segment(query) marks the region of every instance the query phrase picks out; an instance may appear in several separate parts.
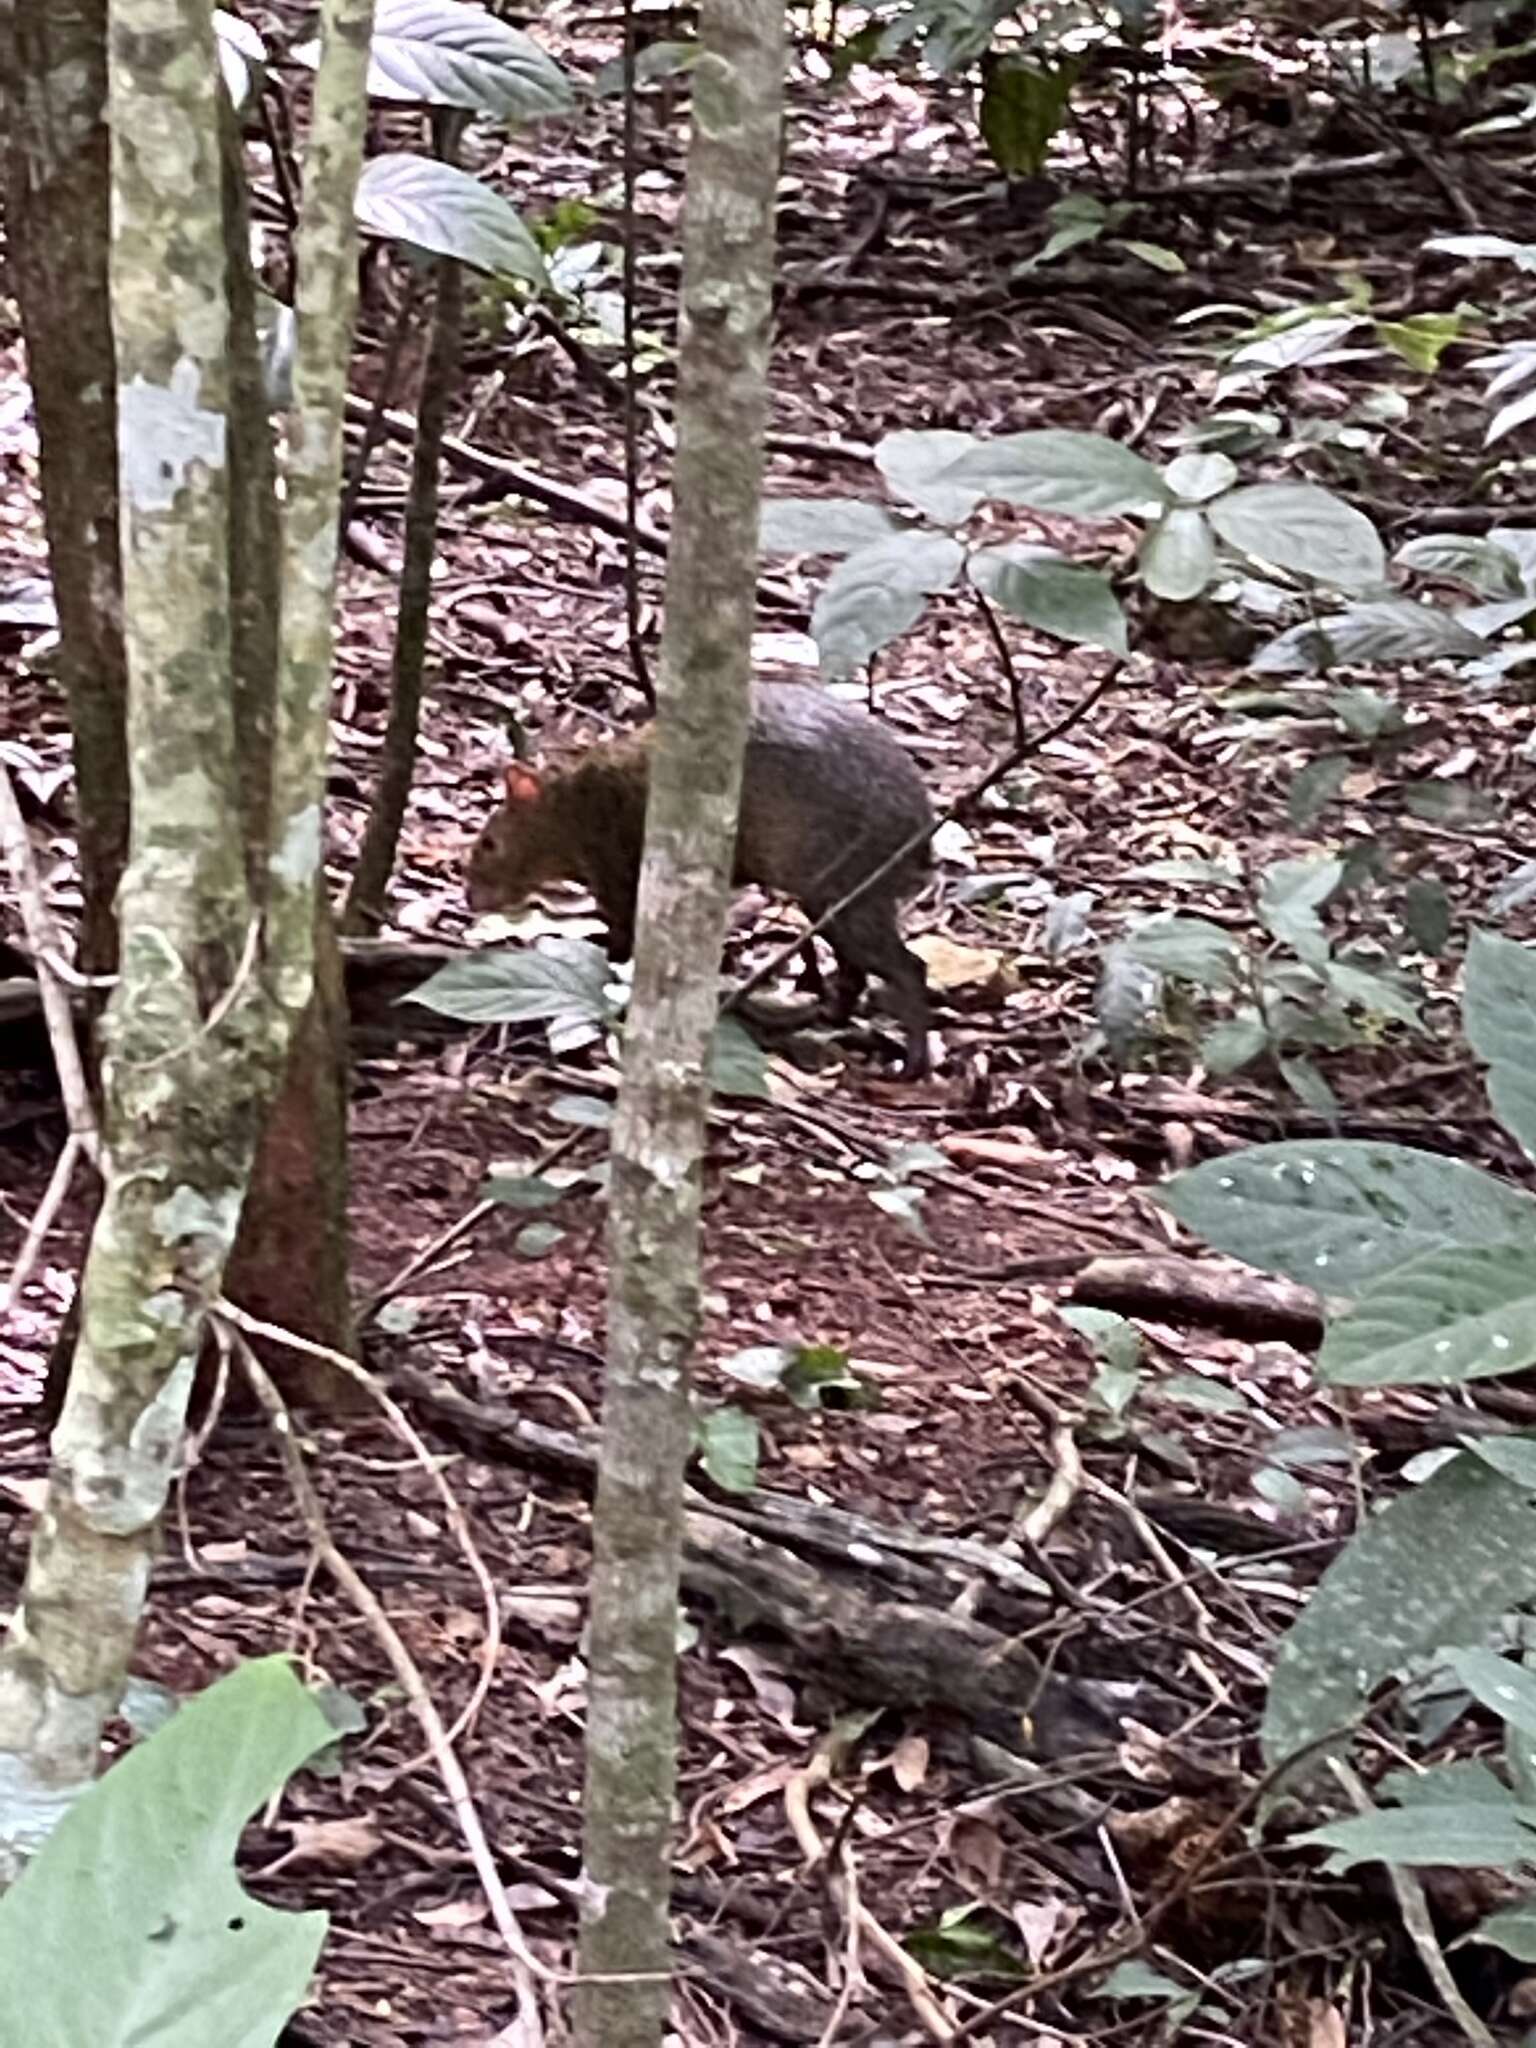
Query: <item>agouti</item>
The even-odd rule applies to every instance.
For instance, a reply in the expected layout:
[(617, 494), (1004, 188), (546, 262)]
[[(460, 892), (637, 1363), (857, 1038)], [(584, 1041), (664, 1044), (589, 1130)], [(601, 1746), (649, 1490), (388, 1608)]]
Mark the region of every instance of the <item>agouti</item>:
[[(753, 685), (734, 872), (735, 886), (754, 883), (794, 898), (814, 922), (933, 819), (927, 792), (912, 759), (876, 719), (811, 685), (758, 683)], [(558, 879), (578, 880), (591, 891), (608, 928), (610, 957), (624, 960), (632, 950), (646, 799), (651, 727), (594, 746), (568, 767), (544, 775), (519, 762), (505, 770), (505, 798), (475, 843), (468, 869), (468, 902), (476, 913), (513, 906), (539, 885)], [(900, 941), (896, 906), (919, 886), (930, 865), (925, 840), (824, 930), (838, 964), (832, 1015), (846, 1022), (869, 976), (887, 984), (890, 1009), (905, 1031), (904, 1073), (911, 1078), (927, 1072), (928, 995), (923, 964)]]

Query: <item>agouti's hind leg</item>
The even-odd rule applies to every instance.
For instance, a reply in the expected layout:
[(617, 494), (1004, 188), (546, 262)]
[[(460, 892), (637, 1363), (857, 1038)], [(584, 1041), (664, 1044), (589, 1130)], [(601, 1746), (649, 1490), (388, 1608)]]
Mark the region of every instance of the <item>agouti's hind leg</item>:
[(921, 961), (902, 944), (890, 904), (857, 903), (831, 923), (825, 932), (837, 959), (838, 972), (833, 1005), (834, 1021), (847, 1021), (868, 977), (883, 981), (888, 992), (886, 1007), (903, 1028), (905, 1044), (903, 1072), (908, 1078), (918, 1078), (928, 1072), (929, 1004), (925, 970)]

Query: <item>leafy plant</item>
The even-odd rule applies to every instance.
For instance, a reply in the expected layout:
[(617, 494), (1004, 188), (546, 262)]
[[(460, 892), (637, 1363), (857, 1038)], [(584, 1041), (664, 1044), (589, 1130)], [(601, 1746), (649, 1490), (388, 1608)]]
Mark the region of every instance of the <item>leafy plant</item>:
[[(1323, 1826), (1306, 1839), (1334, 1851), (1339, 1866), (1364, 1859), (1527, 1869), (1536, 1861), (1536, 1680), (1519, 1664), (1491, 1653), (1487, 1640), (1510, 1610), (1536, 1594), (1536, 1437), (1514, 1435), (1467, 1442), (1424, 1481), (1376, 1511), (1330, 1567), (1278, 1654), (1263, 1726), (1265, 1752), (1275, 1765), (1317, 1747), (1353, 1720), (1382, 1681), (1452, 1683), (1507, 1723), (1504, 1778), (1481, 1765), (1458, 1765), (1383, 1781), (1386, 1809)], [(1220, 1250), (1317, 1287), (1331, 1311), (1317, 1376), (1331, 1386), (1458, 1384), (1536, 1363), (1536, 1199), (1458, 1160), (1391, 1145), (1335, 1141), (1258, 1146), (1178, 1175), (1160, 1195), (1173, 1214)], [(1468, 950), (1464, 1020), (1473, 1051), (1485, 1064), (1493, 1111), (1529, 1155), (1536, 1159), (1536, 1084), (1530, 1079), (1529, 1050), (1536, 1028), (1536, 953), (1481, 931)], [(1529, 1901), (1485, 1921), (1477, 1936), (1524, 1956), (1536, 1941), (1536, 1916)]]
[[(1163, 977), (1186, 984), (1225, 1011), (1198, 1041), (1198, 1059), (1212, 1074), (1229, 1075), (1261, 1062), (1272, 1063), (1298, 1097), (1312, 1107), (1331, 1111), (1335, 1097), (1312, 1055), (1365, 1042), (1386, 1022), (1421, 1029), (1415, 994), (1373, 956), (1332, 947), (1319, 913), (1345, 887), (1346, 864), (1334, 855), (1279, 861), (1264, 871), (1253, 894), (1253, 911), (1269, 939), (1253, 946), (1224, 926), (1198, 916), (1165, 914), (1149, 919), (1126, 936), (1123, 949), (1156, 978), (1143, 986), (1144, 1017), (1154, 1012)], [(1218, 863), (1171, 861), (1152, 864), (1143, 875), (1241, 897), (1249, 892), (1243, 875)]]
[(763, 507), (763, 552), (841, 556), (822, 589), (811, 621), (825, 671), (846, 675), (916, 622), (930, 597), (964, 581), (1010, 615), (1055, 638), (1125, 652), (1126, 622), (1108, 575), (1044, 546), (1011, 543), (966, 547), (954, 535), (989, 500), (1091, 520), (1131, 518), (1145, 527), (1136, 562), (1141, 580), (1156, 597), (1183, 601), (1197, 596), (1234, 565), (1259, 564), (1334, 591), (1373, 591), (1385, 578), (1385, 552), (1371, 522), (1321, 486), (1303, 483), (1238, 484), (1236, 465), (1219, 451), (1186, 452), (1161, 469), (1108, 437), (1069, 430), (1039, 430), (991, 440), (949, 429), (890, 433), (876, 447), (875, 461), (889, 492), (928, 524), (858, 499), (768, 500)]
[(0, 1905), (0, 2005), (9, 2039), (37, 2048), (127, 2048), (153, 2039), (158, 2048), (257, 2048), (275, 2042), (304, 1995), (325, 1937), (326, 1914), (280, 1912), (252, 1898), (239, 1883), (232, 1858), (246, 1821), (338, 1733), (314, 1697), (300, 1685), (286, 1659), (273, 1657), (244, 1665), (187, 1704), (79, 1798), (59, 1822)]
[(1042, 249), (1016, 266), (1016, 276), (1027, 274), (1081, 246), (1102, 241), (1127, 252), (1153, 269), (1172, 274), (1182, 273), (1186, 267), (1178, 254), (1162, 245), (1123, 236), (1117, 232), (1138, 210), (1133, 202), (1122, 201), (1107, 204), (1091, 194), (1069, 193), (1045, 210), (1051, 232)]
[[(601, 1041), (621, 1024), (628, 996), (620, 975), (601, 949), (583, 940), (550, 939), (531, 949), (480, 951), (448, 964), (405, 999), (470, 1025), (543, 1023), (552, 1054), (559, 1056)], [(719, 1094), (762, 1097), (768, 1092), (762, 1053), (738, 1019), (725, 1015), (717, 1025), (712, 1083)]]

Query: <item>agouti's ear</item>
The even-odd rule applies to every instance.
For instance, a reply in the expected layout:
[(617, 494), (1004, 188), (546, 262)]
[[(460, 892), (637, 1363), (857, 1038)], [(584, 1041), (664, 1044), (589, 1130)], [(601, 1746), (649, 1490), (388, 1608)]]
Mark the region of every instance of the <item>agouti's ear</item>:
[(537, 771), (521, 762), (514, 762), (507, 765), (504, 772), (504, 781), (507, 800), (513, 804), (535, 802), (541, 797), (543, 788), (542, 780)]

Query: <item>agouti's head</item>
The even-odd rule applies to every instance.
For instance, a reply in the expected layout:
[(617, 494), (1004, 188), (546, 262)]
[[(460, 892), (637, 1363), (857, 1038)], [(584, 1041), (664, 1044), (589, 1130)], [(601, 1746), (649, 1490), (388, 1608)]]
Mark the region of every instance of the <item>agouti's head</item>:
[(536, 770), (518, 761), (505, 768), (505, 799), (486, 824), (472, 850), (467, 871), (467, 896), (470, 909), (476, 914), (516, 904), (534, 888), (564, 873), (560, 850), (551, 829), (546, 783)]

